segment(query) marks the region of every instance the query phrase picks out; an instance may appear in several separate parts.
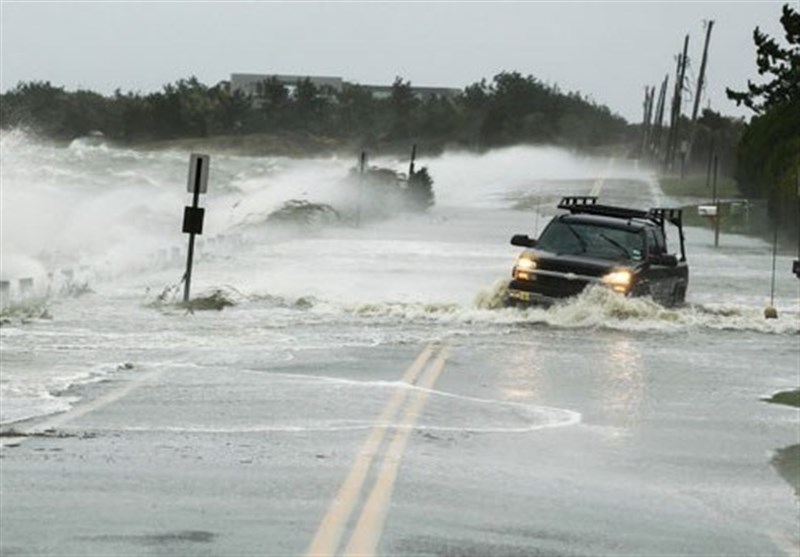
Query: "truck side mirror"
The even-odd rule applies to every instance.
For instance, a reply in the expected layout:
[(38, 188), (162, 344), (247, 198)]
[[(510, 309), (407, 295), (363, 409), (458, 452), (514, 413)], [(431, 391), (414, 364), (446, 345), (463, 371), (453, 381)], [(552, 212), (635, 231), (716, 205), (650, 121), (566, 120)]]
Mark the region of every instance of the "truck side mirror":
[(522, 247), (534, 247), (536, 244), (536, 239), (533, 239), (526, 235), (516, 234), (511, 239), (511, 245)]
[(660, 265), (670, 267), (675, 267), (678, 265), (678, 261), (677, 257), (673, 254), (661, 254), (655, 255), (650, 258), (651, 262), (656, 265)]

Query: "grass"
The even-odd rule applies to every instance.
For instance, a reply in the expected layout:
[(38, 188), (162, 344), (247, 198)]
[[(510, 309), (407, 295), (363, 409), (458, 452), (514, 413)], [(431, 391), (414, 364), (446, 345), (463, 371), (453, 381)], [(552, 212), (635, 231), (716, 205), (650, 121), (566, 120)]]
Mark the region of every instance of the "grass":
[[(712, 199), (713, 188), (707, 185), (707, 180), (705, 176), (695, 175), (691, 175), (682, 179), (678, 176), (663, 176), (659, 178), (659, 182), (664, 193), (671, 196), (680, 197), (695, 197), (707, 199)], [(731, 178), (723, 176), (718, 178), (717, 183), (717, 196), (720, 198), (743, 197), (736, 182)]]
[[(678, 176), (661, 176), (659, 180), (662, 190), (666, 195), (676, 198), (684, 208), (684, 225), (705, 228), (712, 228), (713, 224), (710, 218), (699, 215), (696, 205), (709, 205), (713, 198), (712, 188), (706, 185), (707, 180), (705, 175), (688, 175), (682, 179)], [(750, 200), (745, 203), (721, 203), (719, 209), (721, 219), (720, 228), (723, 233), (746, 234), (760, 237), (767, 241), (772, 242), (773, 225), (767, 212), (765, 200)], [(744, 202), (745, 198), (738, 188), (737, 183), (731, 177), (723, 176), (717, 180), (717, 197), (722, 200), (739, 199)]]

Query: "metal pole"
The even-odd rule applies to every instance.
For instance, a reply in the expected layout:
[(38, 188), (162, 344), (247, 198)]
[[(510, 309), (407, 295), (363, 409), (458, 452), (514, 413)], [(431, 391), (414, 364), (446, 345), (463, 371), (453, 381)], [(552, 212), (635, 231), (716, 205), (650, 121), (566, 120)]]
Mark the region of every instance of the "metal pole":
[(800, 280), (800, 161), (797, 165), (796, 170), (797, 193), (798, 199), (797, 224), (798, 244), (798, 258), (793, 263), (793, 272)]
[(770, 306), (774, 306), (774, 296), (775, 286), (776, 266), (777, 252), (778, 230), (777, 222), (776, 224), (774, 234), (773, 249), (772, 268), (771, 287), (770, 302)]
[(681, 145), (681, 157), (680, 178), (682, 182), (685, 177), (685, 173), (687, 158), (687, 151), (683, 148), (685, 144), (683, 142)]
[(366, 160), (367, 156), (365, 151), (362, 151), (360, 158), (359, 168), (360, 176), (359, 174), (358, 197), (357, 205), (356, 224), (356, 228), (360, 227), (361, 209), (362, 194), (363, 186), (366, 164)]
[[(188, 303), (190, 298), (190, 294), (192, 271), (194, 250), (195, 238), (195, 232), (189, 233), (189, 239), (187, 253), (187, 262), (184, 285), (184, 303)], [(199, 156), (196, 163), (195, 184), (194, 182), (192, 208), (198, 209), (200, 191), (201, 173), (203, 160)]]
[(711, 184), (712, 167), (714, 152), (714, 137), (712, 134), (709, 150), (708, 162), (707, 169), (707, 173), (706, 188), (710, 190)]
[(717, 186), (718, 164), (718, 158), (716, 154), (714, 155), (713, 178), (713, 196), (715, 208), (715, 217), (714, 222), (715, 226), (714, 243), (715, 248), (719, 246), (719, 239), (720, 217), (721, 219), (719, 201), (717, 197)]

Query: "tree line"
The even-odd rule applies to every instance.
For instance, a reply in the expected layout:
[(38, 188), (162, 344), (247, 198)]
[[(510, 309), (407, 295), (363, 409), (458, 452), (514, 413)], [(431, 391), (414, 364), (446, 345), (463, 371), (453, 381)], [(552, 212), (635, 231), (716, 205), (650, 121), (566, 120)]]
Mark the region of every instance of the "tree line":
[(785, 32), (786, 46), (756, 28), (753, 34), (758, 72), (766, 81), (759, 83), (748, 82), (746, 91), (726, 90), (727, 95), (730, 99), (751, 109), (755, 114), (745, 129), (737, 150), (735, 177), (743, 193), (751, 197), (767, 197), (769, 213), (782, 228), (800, 234), (800, 13), (784, 4), (780, 21)]
[(67, 140), (99, 131), (112, 140), (127, 143), (224, 135), (271, 134), (302, 132), (346, 140), (355, 140), (365, 145), (387, 142), (419, 141), (434, 144), (457, 144), (473, 148), (487, 148), (522, 143), (548, 143), (584, 147), (624, 141), (627, 129), (626, 120), (578, 93), (562, 93), (558, 88), (517, 72), (502, 72), (489, 81), (481, 80), (453, 96), (417, 96), (410, 82), (396, 77), (387, 98), (377, 98), (365, 87), (346, 83), (340, 91), (318, 87), (308, 79), (300, 80), (291, 89), (273, 77), (261, 82), (252, 96), (231, 89), (226, 81), (209, 86), (192, 77), (166, 85), (159, 91), (147, 94), (116, 91), (111, 97), (84, 90), (71, 92), (47, 82), (24, 82), (0, 96), (0, 125), (4, 128), (23, 127), (50, 138)]

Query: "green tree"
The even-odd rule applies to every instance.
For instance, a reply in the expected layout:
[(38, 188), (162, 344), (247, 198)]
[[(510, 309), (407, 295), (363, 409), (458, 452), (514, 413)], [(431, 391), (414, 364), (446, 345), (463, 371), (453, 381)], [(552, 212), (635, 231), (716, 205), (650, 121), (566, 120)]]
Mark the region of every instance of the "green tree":
[(0, 105), (1, 109), (3, 127), (20, 127), (27, 128), (44, 135), (59, 138), (65, 136), (64, 122), (66, 110), (66, 100), (68, 95), (62, 87), (55, 87), (49, 82), (34, 81), (26, 83), (20, 83), (13, 89), (3, 96), (3, 101)]
[(267, 131), (281, 129), (285, 127), (290, 100), (289, 91), (276, 77), (272, 77), (258, 84), (257, 91), (257, 101), (260, 105), (260, 109), (264, 117)]
[(120, 128), (118, 132), (112, 136), (122, 139), (128, 142), (139, 140), (153, 138), (153, 115), (151, 107), (145, 98), (143, 98), (140, 94), (131, 92), (124, 94), (117, 88), (113, 98), (119, 114), (120, 124)]
[(212, 110), (210, 118), (211, 133), (220, 134), (235, 134), (242, 133), (245, 129), (245, 125), (251, 113), (251, 101), (246, 95), (239, 91), (231, 92), (229, 82), (222, 81), (208, 90), (212, 105)]
[(184, 136), (204, 137), (208, 135), (209, 122), (211, 118), (213, 104), (208, 87), (198, 81), (196, 77), (192, 76), (187, 80), (179, 80), (174, 87), (178, 99), (180, 126), (180, 133)]
[(798, 233), (798, 223), (796, 174), (800, 171), (800, 14), (785, 4), (780, 20), (784, 29), (787, 46), (782, 46), (774, 39), (767, 36), (757, 28), (753, 35), (756, 48), (756, 61), (759, 73), (770, 78), (765, 83), (756, 85), (749, 81), (746, 93), (727, 90), (727, 96), (738, 104), (744, 104), (757, 114), (747, 126), (737, 150), (736, 178), (741, 190), (751, 196), (767, 197), (770, 215), (781, 223), (785, 229)]
[(333, 128), (346, 137), (366, 137), (371, 135), (375, 129), (379, 109), (378, 104), (369, 91), (364, 87), (357, 85), (345, 84), (341, 91), (336, 95), (335, 110), (333, 117)]
[(457, 111), (452, 100), (438, 95), (431, 95), (422, 102), (419, 108), (420, 114), (420, 119), (419, 132), (426, 137), (439, 138), (445, 139), (453, 136), (457, 129), (459, 124)]
[(410, 81), (403, 81), (401, 77), (396, 77), (393, 83), (389, 100), (389, 104), (391, 112), (390, 136), (394, 139), (409, 139), (414, 129), (414, 112), (419, 103), (413, 92)]
[(117, 91), (109, 98), (90, 91), (69, 92), (48, 82), (22, 83), (0, 97), (0, 125), (4, 127), (24, 126), (53, 138), (68, 139), (99, 129), (108, 137), (129, 142), (237, 133), (281, 132), (296, 129), (329, 134), (341, 140), (380, 149), (382, 141), (396, 144), (413, 138), (435, 148), (448, 143), (480, 148), (524, 142), (546, 142), (590, 146), (613, 139), (626, 124), (606, 108), (574, 94), (564, 95), (556, 88), (515, 72), (501, 72), (490, 82), (484, 79), (468, 87), (461, 95), (419, 97), (408, 81), (396, 77), (388, 98), (380, 99), (364, 87), (346, 84), (340, 91), (318, 89), (307, 79), (297, 83), (292, 92), (274, 77), (262, 82), (253, 96), (230, 91), (230, 84), (222, 81), (210, 87), (191, 77), (166, 85), (159, 91), (148, 94)]
[(146, 96), (146, 101), (153, 115), (153, 128), (154, 136), (161, 139), (177, 138), (181, 136), (180, 100), (172, 85), (167, 85), (162, 92), (153, 93)]
[(753, 39), (756, 46), (756, 61), (759, 73), (772, 79), (760, 85), (748, 80), (747, 91), (741, 93), (726, 88), (727, 96), (739, 105), (743, 104), (757, 113), (762, 113), (771, 107), (786, 103), (797, 102), (800, 97), (800, 14), (787, 4), (783, 6), (780, 21), (784, 28), (788, 46), (782, 46), (773, 38), (760, 31), (758, 27), (754, 30)]
[(319, 127), (325, 102), (316, 86), (311, 82), (309, 78), (302, 80), (298, 80), (293, 94), (294, 110), (296, 117), (295, 123), (299, 127), (307, 129), (313, 129)]

